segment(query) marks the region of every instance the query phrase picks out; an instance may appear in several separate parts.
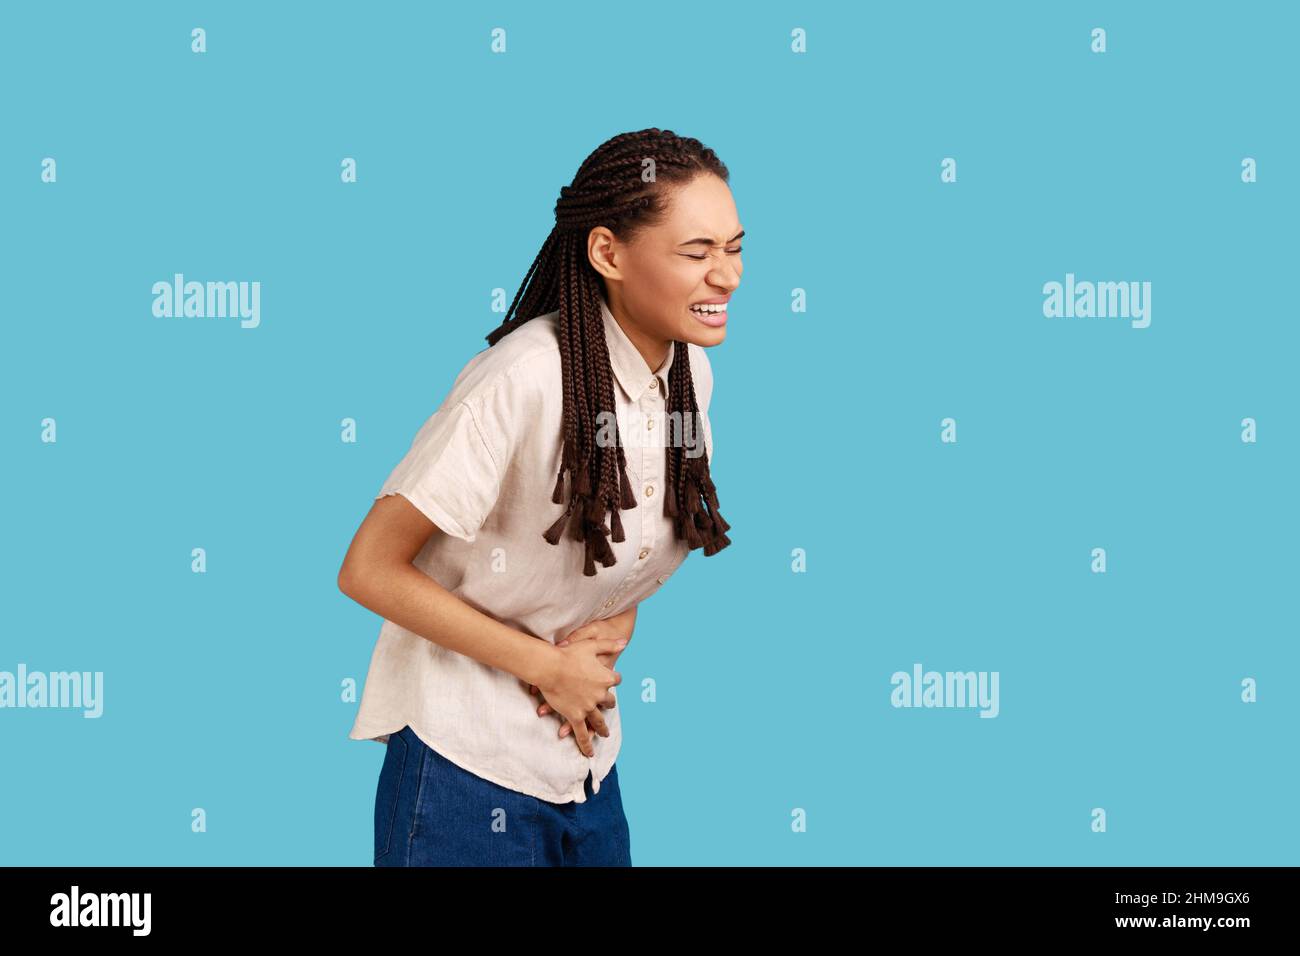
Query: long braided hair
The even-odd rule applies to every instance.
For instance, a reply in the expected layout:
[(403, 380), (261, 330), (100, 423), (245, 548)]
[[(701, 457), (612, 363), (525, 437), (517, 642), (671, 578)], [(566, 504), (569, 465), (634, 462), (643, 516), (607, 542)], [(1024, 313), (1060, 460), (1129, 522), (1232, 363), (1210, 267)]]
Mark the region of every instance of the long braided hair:
[[(562, 188), (555, 207), (556, 223), (525, 277), (502, 324), (486, 337), (490, 346), (531, 319), (557, 310), (563, 393), (563, 449), (551, 503), (568, 505), (543, 535), (549, 543), (557, 546), (567, 524), (571, 539), (585, 541), (583, 575), (595, 576), (597, 560), (606, 568), (617, 563), (606, 536), (619, 543), (626, 540), (619, 512), (637, 505), (627, 473), (624, 446), (617, 428), (613, 378), (601, 311), (602, 278), (586, 258), (589, 230), (602, 225), (622, 239), (630, 239), (639, 229), (659, 223), (666, 211), (665, 185), (685, 183), (706, 172), (728, 181), (728, 170), (714, 152), (698, 140), (653, 128), (614, 136), (593, 151), (581, 165), (571, 185)], [(666, 441), (666, 492), (663, 496), (663, 513), (672, 518), (676, 537), (710, 557), (731, 543), (725, 532), (731, 527), (720, 514), (705, 449), (693, 458), (685, 454), (684, 440)], [(686, 342), (675, 341), (669, 374), (668, 421), (700, 422)], [(615, 421), (615, 442), (597, 442), (598, 421)], [(653, 160), (653, 180), (642, 178), (647, 160)], [(565, 495), (565, 473), (569, 474), (569, 493)], [(603, 526), (608, 511), (611, 527)]]

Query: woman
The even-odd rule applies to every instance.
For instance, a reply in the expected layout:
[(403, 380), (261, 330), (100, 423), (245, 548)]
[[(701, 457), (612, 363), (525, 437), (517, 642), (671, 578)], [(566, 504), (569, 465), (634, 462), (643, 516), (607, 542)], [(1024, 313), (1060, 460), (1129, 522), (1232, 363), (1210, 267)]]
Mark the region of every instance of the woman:
[(694, 548), (710, 556), (730, 544), (709, 470), (712, 372), (704, 350), (725, 338), (726, 302), (741, 279), (740, 226), (722, 162), (698, 140), (650, 129), (615, 136), (590, 154), (555, 205), (556, 223), (488, 347), (471, 358), (384, 484), (349, 549), (338, 578), (341, 591), (384, 618), (351, 737), (387, 743), (375, 804), (375, 865), (630, 865), (630, 841), (614, 764), (621, 742), (614, 663), (632, 636), (638, 604), (661, 586)]

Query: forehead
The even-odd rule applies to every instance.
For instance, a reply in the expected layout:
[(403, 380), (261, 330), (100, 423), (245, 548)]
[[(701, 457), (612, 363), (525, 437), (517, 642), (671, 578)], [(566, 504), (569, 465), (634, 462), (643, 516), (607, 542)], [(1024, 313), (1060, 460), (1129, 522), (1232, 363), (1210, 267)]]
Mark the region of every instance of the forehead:
[(676, 237), (682, 239), (710, 236), (719, 241), (726, 241), (736, 234), (740, 228), (737, 212), (731, 190), (725, 182), (713, 175), (696, 176), (690, 183), (672, 190), (664, 227)]

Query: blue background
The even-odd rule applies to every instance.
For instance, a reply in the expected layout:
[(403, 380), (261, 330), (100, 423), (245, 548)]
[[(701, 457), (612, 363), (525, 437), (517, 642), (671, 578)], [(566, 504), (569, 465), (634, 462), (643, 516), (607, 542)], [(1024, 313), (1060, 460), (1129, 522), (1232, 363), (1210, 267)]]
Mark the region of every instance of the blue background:
[[(519, 4), (6, 4), (0, 16), (0, 234), (5, 312), (0, 389), (5, 587), (0, 669), (104, 671), (105, 715), (89, 721), (77, 710), (1, 710), (3, 864), (369, 864), (380, 745), (347, 739), (357, 705), (340, 701), (341, 680), (363, 680), (381, 619), (335, 589), (341, 558), (380, 484), (500, 316), (489, 309), (494, 287), (513, 295), (552, 224), (554, 201), (588, 152), (615, 133), (656, 125), (704, 140), (728, 163), (745, 236), (745, 272), (714, 367), (715, 480), (734, 544), (712, 559), (696, 553), (640, 613), (636, 637), (618, 665), (629, 688), (653, 676), (659, 701), (624, 695), (620, 772), (635, 864), (1293, 864), (1297, 861), (1296, 416), (1296, 7), (1291, 4)], [(178, 272), (198, 281), (260, 280), (262, 322), (153, 317), (151, 285)], [(1000, 671), (1001, 713), (892, 708), (890, 674), (925, 669)], [(1043, 317), (1043, 283), (1078, 279), (1152, 282), (1152, 323)], [(1242, 678), (1258, 679), (1259, 702), (1240, 702)], [(58, 419), (58, 444), (38, 439), (45, 416)], [(207, 574), (190, 572), (191, 548), (207, 549)], [(342, 158), (357, 159), (358, 183), (340, 183)], [(1090, 573), (1092, 548), (1107, 549), (1108, 573)], [(507, 29), (507, 54), (490, 53), (492, 28)], [(808, 53), (790, 52), (792, 28), (808, 30)], [(942, 158), (958, 160), (958, 182), (940, 183)], [(1257, 419), (1258, 444), (1240, 441), (1242, 418)], [(960, 441), (940, 443), (940, 420), (952, 416)], [(1090, 52), (1092, 27), (1107, 29), (1107, 53)], [(208, 52), (190, 52), (192, 27), (206, 28)], [(357, 419), (359, 442), (339, 441), (343, 418)], [(1240, 182), (1245, 156), (1258, 160), (1259, 182)], [(58, 183), (39, 180), (45, 156), (58, 160)], [(207, 833), (191, 833), (191, 808), (207, 810)], [(1107, 833), (1091, 832), (1091, 808), (1106, 808)], [(807, 549), (807, 573), (791, 573), (792, 549)], [(807, 289), (808, 312), (790, 311), (794, 288)], [(807, 811), (807, 833), (791, 832), (793, 809)]]

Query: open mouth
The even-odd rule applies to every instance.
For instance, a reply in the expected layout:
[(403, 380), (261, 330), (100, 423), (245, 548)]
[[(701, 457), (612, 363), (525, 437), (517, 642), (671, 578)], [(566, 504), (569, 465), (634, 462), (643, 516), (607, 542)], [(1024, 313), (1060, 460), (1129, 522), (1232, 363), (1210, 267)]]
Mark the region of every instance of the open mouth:
[(727, 317), (727, 303), (708, 303), (689, 306), (689, 311), (699, 320), (711, 326), (720, 326), (726, 323)]

